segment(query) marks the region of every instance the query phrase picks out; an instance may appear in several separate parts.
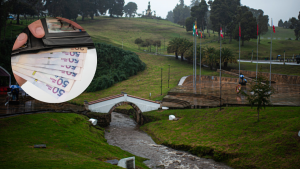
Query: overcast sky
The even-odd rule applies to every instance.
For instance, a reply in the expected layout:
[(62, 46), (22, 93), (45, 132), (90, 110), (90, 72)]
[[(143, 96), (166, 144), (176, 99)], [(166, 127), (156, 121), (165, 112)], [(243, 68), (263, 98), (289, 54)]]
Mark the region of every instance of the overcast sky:
[[(278, 25), (278, 21), (282, 18), (283, 22), (287, 20), (292, 17), (298, 17), (300, 9), (300, 0), (241, 0), (241, 4), (244, 5), (248, 6), (251, 8), (257, 9), (261, 9), (263, 10), (265, 15), (269, 15), (270, 23), (271, 25), (271, 18), (273, 18), (274, 25), (276, 26)], [(162, 18), (166, 18), (168, 11), (173, 10), (177, 3), (179, 3), (179, 0), (150, 0), (151, 8), (152, 11), (156, 11), (157, 16), (161, 16)], [(137, 13), (141, 13), (147, 9), (149, 0), (125, 0), (125, 5), (129, 2), (134, 2), (137, 4), (138, 8)], [(185, 5), (190, 5), (190, 0), (185, 0)]]

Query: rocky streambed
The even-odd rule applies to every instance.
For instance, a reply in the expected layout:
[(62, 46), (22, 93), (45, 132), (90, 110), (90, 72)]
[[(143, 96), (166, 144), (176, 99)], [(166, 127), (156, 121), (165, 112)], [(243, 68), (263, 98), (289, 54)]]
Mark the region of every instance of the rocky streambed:
[(122, 114), (114, 112), (112, 114), (112, 120), (109, 126), (106, 128), (105, 137), (110, 145), (118, 146), (118, 147), (135, 155), (149, 159), (144, 162), (147, 166), (153, 169), (163, 169), (161, 168), (170, 169), (198, 169), (202, 168), (209, 169), (228, 169), (232, 168), (223, 164), (210, 159), (201, 158), (190, 154), (186, 152), (180, 151), (175, 150), (162, 145), (157, 145), (151, 138), (151, 137), (144, 132), (140, 130), (136, 122), (127, 115)]

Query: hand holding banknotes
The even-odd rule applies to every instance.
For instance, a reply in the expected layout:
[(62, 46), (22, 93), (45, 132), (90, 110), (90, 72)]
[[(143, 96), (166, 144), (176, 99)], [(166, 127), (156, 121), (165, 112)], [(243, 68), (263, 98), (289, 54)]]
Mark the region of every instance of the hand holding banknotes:
[[(45, 35), (45, 33), (41, 20), (38, 20), (28, 25), (28, 28), (33, 35), (34, 37), (39, 38), (43, 38)], [(18, 37), (15, 42), (12, 50), (15, 50), (21, 47), (27, 43), (28, 37), (26, 33), (21, 33)], [(59, 17), (56, 18), (70, 24), (76, 28), (80, 29), (84, 31), (84, 30), (81, 26), (74, 22), (68, 19), (63, 18)], [(19, 85), (22, 86), (27, 80), (24, 79), (20, 77), (14, 73), (15, 78)]]

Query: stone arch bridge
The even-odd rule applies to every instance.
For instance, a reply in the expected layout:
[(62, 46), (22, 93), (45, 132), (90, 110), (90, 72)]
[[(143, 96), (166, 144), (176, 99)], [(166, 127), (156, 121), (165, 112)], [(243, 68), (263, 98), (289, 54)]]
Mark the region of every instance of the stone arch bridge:
[(142, 115), (143, 112), (154, 111), (152, 110), (157, 110), (161, 107), (161, 103), (146, 99), (130, 95), (123, 93), (125, 94), (121, 94), (108, 97), (93, 101), (89, 102), (86, 102), (85, 105), (87, 109), (93, 112), (106, 113), (111, 113), (115, 110), (114, 109), (122, 105), (130, 105), (135, 109), (136, 115), (136, 120), (138, 124), (142, 125), (144, 122), (144, 118)]

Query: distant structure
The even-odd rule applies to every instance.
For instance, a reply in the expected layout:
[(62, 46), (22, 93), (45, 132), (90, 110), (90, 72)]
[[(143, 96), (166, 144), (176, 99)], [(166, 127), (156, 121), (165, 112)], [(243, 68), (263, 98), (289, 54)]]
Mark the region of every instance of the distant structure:
[(148, 8), (144, 11), (146, 11), (145, 14), (143, 10), (143, 14), (142, 17), (150, 18), (155, 19), (161, 19), (161, 18), (156, 16), (156, 11), (153, 11), (152, 13), (150, 2), (149, 0), (148, 4)]
[(151, 8), (150, 1), (148, 3), (148, 9), (146, 11), (146, 16), (152, 16)]

